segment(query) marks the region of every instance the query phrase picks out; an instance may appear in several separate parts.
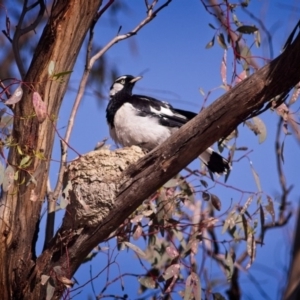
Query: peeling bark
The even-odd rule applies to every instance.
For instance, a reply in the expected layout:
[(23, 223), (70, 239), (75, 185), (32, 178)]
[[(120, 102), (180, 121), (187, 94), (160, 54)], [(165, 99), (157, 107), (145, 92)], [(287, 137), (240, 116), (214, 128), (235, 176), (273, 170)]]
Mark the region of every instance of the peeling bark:
[[(0, 252), (0, 290), (2, 299), (42, 299), (39, 294), (24, 295), (23, 289), (28, 285), (28, 279), (35, 264), (36, 257), (35, 252), (35, 245), (38, 236), (40, 213), (45, 193), (49, 166), (55, 133), (52, 120), (58, 117), (59, 110), (68, 84), (69, 76), (64, 77), (64, 82), (49, 80), (48, 67), (52, 60), (55, 64), (55, 73), (73, 69), (76, 60), (83, 41), (91, 23), (102, 1), (68, 0), (66, 1), (55, 1), (48, 22), (45, 27), (38, 45), (35, 51), (31, 64), (24, 81), (32, 83), (30, 89), (23, 85), (24, 93), (22, 100), (17, 104), (14, 110), (15, 116), (13, 134), (14, 143), (21, 147), (23, 153), (33, 157), (33, 162), (27, 170), (20, 172), (19, 184), (25, 179), (25, 184), (30, 179), (28, 172), (33, 173), (37, 181), (36, 187), (23, 184), (12, 186), (8, 192), (2, 196), (1, 205), (0, 231), (1, 235)], [(32, 91), (38, 91), (47, 106), (49, 117), (43, 123), (39, 123), (34, 114), (32, 102)], [(18, 152), (16, 147), (11, 146), (9, 153), (9, 164), (17, 168), (22, 157)], [(29, 201), (33, 188), (38, 197), (38, 202)], [(42, 153), (46, 160), (39, 159), (35, 153)]]
[[(68, 208), (63, 224), (44, 252), (37, 259), (34, 254), (38, 231), (42, 201), (29, 201), (33, 188), (39, 200), (44, 199), (46, 182), (53, 143), (54, 133), (52, 121), (48, 119), (41, 123), (33, 116), (32, 90), (26, 88), (22, 100), (16, 105), (13, 137), (24, 153), (33, 157), (34, 161), (31, 167), (20, 174), (19, 183), (25, 178), (26, 183), (29, 178), (28, 172), (34, 173), (37, 181), (37, 186), (12, 185), (2, 198), (0, 225), (1, 240), (0, 249), (0, 287), (2, 299), (44, 299), (46, 294), (46, 285), (41, 284), (41, 275), (50, 276), (49, 282), (55, 286), (54, 298), (59, 300), (64, 290), (63, 278), (70, 279), (88, 254), (97, 244), (106, 240), (139, 205), (157, 189), (217, 140), (229, 134), (252, 113), (258, 111), (271, 99), (280, 94), (285, 94), (300, 81), (300, 36), (298, 35), (293, 43), (276, 59), (236, 86), (180, 129), (159, 147), (145, 156), (136, 148), (131, 148), (130, 158), (123, 156), (128, 149), (112, 152), (103, 152), (101, 160), (95, 152), (82, 157), (70, 165), (65, 178), (65, 185), (71, 180), (72, 188), (69, 194), (71, 203)], [(48, 79), (48, 65), (53, 60), (57, 72), (72, 70), (83, 40), (101, 1), (56, 1), (52, 9), (49, 21), (45, 28), (26, 77), (26, 82), (33, 82), (32, 88), (40, 93), (48, 108), (49, 115), (57, 117), (68, 81), (66, 77), (63, 84)], [(22, 157), (13, 146), (9, 154), (9, 164), (16, 168)], [(36, 157), (36, 152), (42, 152), (46, 160)], [(105, 160), (112, 161), (112, 165), (105, 165)], [(131, 164), (137, 157), (141, 157), (136, 163)]]

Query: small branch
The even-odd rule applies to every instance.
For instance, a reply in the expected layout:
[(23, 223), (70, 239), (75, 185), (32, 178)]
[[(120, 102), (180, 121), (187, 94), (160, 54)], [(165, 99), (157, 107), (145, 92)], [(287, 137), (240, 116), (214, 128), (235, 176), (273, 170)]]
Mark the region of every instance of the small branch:
[[(46, 196), (47, 200), (47, 217), (45, 233), (45, 238), (44, 242), (43, 251), (47, 248), (48, 243), (53, 236), (54, 232), (55, 214), (55, 206), (56, 204), (54, 200), (53, 202), (52, 199), (53, 199), (52, 194), (53, 194), (51, 190), (50, 180), (48, 176), (47, 185), (47, 192)], [(54, 202), (54, 210), (52, 203)]]
[[(23, 80), (26, 74), (25, 68), (20, 55), (19, 42), (20, 36), (24, 35), (32, 30), (34, 30), (40, 22), (43, 16), (46, 7), (44, 2), (43, 0), (39, 0), (28, 7), (27, 6), (28, 0), (24, 1), (23, 9), (20, 16), (12, 42), (13, 50), (18, 68), (22, 78)], [(22, 28), (23, 23), (26, 13), (38, 5), (39, 4), (40, 5), (40, 9), (38, 14), (34, 22), (28, 26), (24, 28)]]
[(147, 12), (147, 17), (131, 31), (125, 34), (121, 35), (119, 35), (114, 38), (101, 50), (95, 55), (91, 58), (88, 68), (91, 69), (95, 62), (97, 60), (114, 45), (118, 43), (119, 41), (127, 39), (137, 34), (137, 32), (141, 29), (153, 19), (160, 10), (168, 5), (172, 0), (169, 0), (161, 6), (156, 10), (153, 13), (151, 9)]
[(283, 118), (280, 117), (279, 121), (278, 122), (276, 135), (275, 148), (276, 160), (279, 179), (279, 180), (282, 192), (281, 198), (280, 213), (280, 219), (284, 218), (283, 217), (283, 213), (285, 210), (287, 201), (287, 197), (289, 193), (289, 190), (286, 185), (286, 179), (283, 171), (282, 160), (283, 155), (282, 150), (282, 146), (280, 139), (283, 123)]
[(55, 189), (52, 193), (51, 190), (50, 183), (48, 177), (47, 190), (47, 202), (48, 200), (46, 228), (45, 233), (46, 231), (44, 245), (43, 251), (44, 250), (46, 249), (49, 242), (53, 236), (54, 232), (55, 215), (56, 201), (57, 200), (62, 189), (64, 171), (65, 171), (67, 156), (67, 145), (61, 140), (60, 139), (61, 151), (60, 171), (59, 173)]
[[(147, 17), (137, 26), (130, 32), (126, 34), (119, 36), (119, 35), (114, 38), (102, 49), (95, 55), (90, 59), (89, 58), (92, 46), (93, 34), (93, 30), (95, 23), (99, 18), (108, 8), (115, 0), (110, 0), (97, 14), (93, 23), (90, 28), (90, 35), (87, 52), (86, 59), (86, 64), (84, 72), (82, 76), (76, 98), (74, 102), (73, 106), (66, 131), (63, 143), (68, 144), (69, 142), (72, 130), (73, 130), (74, 122), (79, 106), (84, 94), (90, 72), (95, 62), (101, 57), (115, 44), (122, 40), (127, 39), (134, 35), (155, 17), (156, 14), (163, 8), (167, 6), (172, 0), (168, 0), (155, 11), (150, 13), (148, 11)], [(53, 196), (58, 195), (61, 188), (60, 179), (62, 179), (66, 164), (67, 158), (67, 151), (63, 157), (62, 155), (59, 173), (59, 179), (56, 185)], [(157, 2), (155, 0), (152, 4)]]
[(109, 0), (105, 6), (100, 10), (96, 13), (95, 17), (90, 27), (90, 34), (87, 48), (86, 61), (86, 65), (85, 67), (86, 69), (89, 63), (90, 58), (90, 54), (92, 50), (92, 46), (94, 33), (94, 28), (99, 19), (103, 14), (114, 2), (114, 0)]
[(7, 99), (11, 96), (11, 92), (10, 94), (9, 90), (5, 85), (1, 79), (0, 80), (0, 85), (5, 93), (7, 98)]

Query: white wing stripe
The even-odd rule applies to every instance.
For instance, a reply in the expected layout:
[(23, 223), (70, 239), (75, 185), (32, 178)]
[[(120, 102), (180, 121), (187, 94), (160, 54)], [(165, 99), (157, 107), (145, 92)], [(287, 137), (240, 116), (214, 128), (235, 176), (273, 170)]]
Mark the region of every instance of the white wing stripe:
[(151, 106), (150, 105), (150, 110), (151, 112), (156, 114), (159, 115), (173, 116), (175, 116), (186, 120), (187, 118), (184, 116), (183, 115), (172, 112), (169, 108), (167, 108), (160, 106), (160, 110), (157, 110)]

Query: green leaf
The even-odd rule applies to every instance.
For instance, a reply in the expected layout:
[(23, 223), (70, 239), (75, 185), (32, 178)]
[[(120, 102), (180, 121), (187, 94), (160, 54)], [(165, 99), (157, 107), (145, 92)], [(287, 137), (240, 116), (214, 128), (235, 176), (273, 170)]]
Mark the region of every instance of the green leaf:
[(272, 201), (271, 197), (267, 196), (268, 203), (265, 207), (266, 211), (271, 215), (273, 224), (275, 224), (275, 213), (274, 209), (273, 200)]
[(266, 138), (267, 134), (267, 130), (265, 125), (263, 121), (258, 117), (257, 116), (252, 118), (254, 125), (256, 126), (259, 138), (259, 142), (260, 144), (264, 142)]
[(223, 226), (222, 233), (223, 234), (227, 231), (228, 227), (230, 229), (234, 227), (236, 225), (236, 221), (235, 210), (232, 211), (228, 214)]
[(226, 269), (225, 267), (227, 279), (228, 283), (229, 282), (231, 281), (234, 269), (234, 262), (231, 255), (226, 251), (225, 256), (225, 263)]
[(258, 28), (257, 27), (253, 25), (254, 26), (245, 25), (241, 25), (243, 26), (238, 27), (236, 30), (241, 33), (246, 34), (252, 34), (256, 32), (257, 30), (258, 32)]
[(253, 117), (252, 120), (252, 122), (248, 121), (245, 121), (246, 126), (256, 135), (258, 135), (260, 144), (264, 142), (267, 136), (267, 130), (265, 125), (263, 121), (258, 117)]
[(263, 192), (262, 191), (260, 180), (258, 175), (253, 167), (252, 163), (250, 163), (252, 173), (257, 187), (259, 192)]
[(256, 254), (256, 245), (255, 238), (253, 234), (254, 233), (249, 233), (247, 240), (247, 252), (250, 258), (250, 262), (247, 264), (246, 269), (251, 268), (249, 267), (253, 264)]
[(211, 198), (211, 202), (214, 208), (218, 210), (219, 212), (221, 209), (221, 202), (219, 198), (214, 194), (210, 194)]
[(193, 203), (195, 202), (195, 194), (193, 190), (193, 187), (182, 177), (180, 177), (179, 186), (179, 187), (183, 193), (187, 196), (188, 196), (189, 200)]
[(183, 235), (183, 232), (178, 230), (175, 227), (172, 231), (178, 240), (183, 250), (184, 250), (188, 247), (187, 246), (185, 239)]
[(23, 157), (21, 161), (19, 166), (21, 167), (19, 168), (25, 168), (29, 166), (31, 162), (31, 157), (27, 155), (24, 157)]
[(171, 179), (163, 185), (165, 188), (169, 188), (176, 187), (178, 184), (178, 179), (174, 178)]
[(187, 277), (186, 282), (185, 289), (184, 300), (190, 300), (193, 293), (193, 295), (195, 300), (201, 300), (201, 291), (202, 293), (200, 279), (196, 273), (193, 272)]
[(206, 188), (208, 187), (208, 183), (204, 180), (200, 179), (200, 183)]
[(149, 289), (155, 289), (156, 287), (156, 283), (152, 277), (146, 276), (145, 277), (141, 277), (137, 280), (141, 283), (140, 284)]
[(14, 174), (13, 180), (14, 179), (16, 182), (18, 180), (19, 176), (19, 170), (17, 170)]
[(23, 155), (23, 153), (21, 148), (18, 144), (17, 147), (16, 145), (17, 151), (19, 155)]
[(245, 44), (240, 52), (242, 53), (240, 54), (242, 58), (246, 58), (251, 56), (252, 55), (250, 50)]
[(93, 258), (95, 258), (97, 256), (98, 252), (90, 252), (85, 258), (83, 262), (82, 261), (83, 264), (93, 260)]
[(125, 240), (124, 244), (129, 248), (135, 252), (140, 258), (147, 259), (147, 256), (145, 252), (143, 251), (137, 246), (129, 242), (126, 242)]
[(65, 71), (54, 74), (52, 76), (55, 80), (59, 80), (58, 79), (63, 77), (72, 73), (74, 71), (70, 70), (72, 71)]
[(214, 36), (211, 41), (205, 46), (205, 49), (209, 49), (209, 48), (213, 47), (215, 38)]
[(217, 35), (217, 41), (222, 48), (226, 50), (227, 50), (227, 47), (223, 33), (219, 33), (221, 34)]
[(251, 196), (249, 196), (240, 213), (241, 213), (242, 216), (246, 211), (250, 205), (253, 199), (253, 198), (252, 194)]

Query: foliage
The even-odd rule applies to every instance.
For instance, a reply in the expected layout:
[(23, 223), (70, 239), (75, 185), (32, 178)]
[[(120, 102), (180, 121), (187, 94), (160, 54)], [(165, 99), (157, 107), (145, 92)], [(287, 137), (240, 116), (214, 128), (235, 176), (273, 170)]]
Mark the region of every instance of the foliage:
[[(123, 277), (136, 277), (139, 284), (139, 293), (144, 297), (162, 297), (168, 299), (177, 294), (186, 300), (193, 299), (221, 299), (225, 296), (219, 292), (220, 283), (227, 282), (229, 291), (240, 291), (235, 285), (239, 281), (235, 274), (240, 270), (246, 272), (254, 264), (258, 250), (256, 246), (264, 246), (267, 229), (287, 225), (292, 213), (288, 210), (288, 189), (285, 181), (281, 182), (282, 194), (279, 213), (275, 211), (274, 198), (263, 190), (260, 178), (250, 159), (247, 146), (238, 146), (240, 128), (236, 128), (230, 135), (218, 141), (219, 152), (228, 153), (228, 159), (234, 164), (242, 159), (248, 160), (257, 191), (251, 191), (227, 184), (230, 173), (226, 177), (224, 181), (213, 174), (209, 174), (204, 166), (194, 170), (187, 168), (166, 183), (149, 198), (114, 231), (110, 235), (107, 239), (85, 257), (85, 263), (90, 262), (100, 255), (106, 255), (107, 263), (102, 270), (97, 270), (98, 275), (78, 284), (75, 278), (68, 276), (63, 266), (57, 265), (46, 273), (40, 274), (41, 285), (45, 287), (47, 299), (54, 297), (58, 289), (65, 290), (64, 299), (71, 298), (91, 281), (95, 295), (94, 279), (100, 276), (103, 280), (103, 289), (97, 294), (97, 299), (105, 298), (107, 289), (119, 282), (123, 286)], [(97, 11), (89, 29), (89, 33), (86, 43), (86, 64), (64, 137), (60, 135), (57, 124), (58, 115), (52, 113), (44, 87), (56, 84), (60, 88), (67, 84), (73, 70), (57, 68), (55, 61), (51, 60), (47, 66), (48, 78), (38, 86), (24, 79), (28, 68), (21, 63), (19, 50), (14, 49), (20, 76), (3, 75), (1, 79), (1, 99), (3, 107), (0, 111), (1, 158), (0, 169), (0, 183), (4, 194), (15, 195), (22, 191), (30, 191), (29, 201), (36, 202), (43, 200), (48, 201), (48, 214), (44, 253), (50, 249), (54, 228), (54, 213), (59, 210), (64, 210), (68, 215), (68, 205), (71, 205), (70, 195), (75, 192), (69, 181), (63, 185), (63, 177), (66, 171), (69, 151), (72, 150), (82, 157), (70, 144), (70, 138), (78, 108), (88, 84), (96, 80), (102, 83), (116, 74), (116, 66), (109, 66), (104, 54), (114, 45), (133, 36), (148, 23), (152, 21), (172, 1), (166, 1), (158, 7), (156, 0), (151, 3), (146, 2), (146, 15), (136, 27), (126, 33), (121, 33), (121, 28), (115, 37), (97, 52), (92, 51), (95, 25), (103, 14), (112, 14), (111, 19), (115, 20), (115, 13), (127, 7), (119, 2), (109, 1)], [(220, 88), (227, 93), (260, 68), (253, 54), (253, 48), (262, 46), (260, 24), (251, 25), (239, 19), (239, 14), (250, 5), (249, 1), (243, 1), (238, 4), (221, 1), (209, 6), (205, 1), (201, 1), (207, 11), (219, 25), (207, 24), (215, 32), (205, 48), (214, 48), (216, 40), (223, 52), (220, 70), (222, 84)], [(20, 143), (15, 134), (16, 128), (20, 121), (34, 121), (37, 127), (49, 123), (61, 142), (60, 166), (54, 190), (49, 189), (41, 196), (37, 188), (45, 184), (46, 178), (40, 183), (41, 171), (35, 166), (51, 160), (40, 146), (36, 148), (32, 144)], [(265, 107), (248, 116), (242, 123), (257, 136), (260, 144), (267, 139), (267, 126), (258, 115), (268, 109), (276, 111), (280, 118), (277, 137), (278, 164), (279, 176), (283, 177), (282, 165), (284, 158), (284, 140), (280, 136), (280, 129), (284, 130), (285, 137), (289, 134), (288, 127), (298, 128), (289, 107), (284, 103), (285, 95), (278, 95), (278, 98), (270, 99)], [(141, 271), (138, 275), (128, 272), (111, 275), (110, 270), (114, 264), (118, 266), (118, 253), (126, 249), (131, 260), (139, 264)], [(38, 32), (47, 20), (41, 11), (45, 10), (44, 1), (38, 1), (30, 6), (25, 2), (22, 14), (30, 11), (32, 7), (39, 6), (40, 10), (32, 24), (38, 19)], [(29, 113), (21, 116), (16, 108), (24, 98), (24, 91), (30, 95), (32, 108)], [(12, 45), (17, 44), (16, 35), (12, 36), (10, 25), (11, 21), (10, 11), (7, 9), (5, 37)], [(208, 260), (220, 270), (223, 276), (206, 274), (210, 270), (206, 266)], [(295, 105), (299, 95), (298, 84), (290, 98), (289, 105)], [(232, 199), (224, 199), (221, 192), (226, 189), (232, 192)], [(203, 108), (211, 93), (199, 90), (204, 97)], [(8, 66), (6, 74), (10, 74), (14, 70)], [(100, 88), (98, 96), (103, 100), (103, 92)], [(14, 154), (16, 158), (16, 164), (9, 159)], [(243, 155), (239, 159), (236, 154), (242, 151)], [(89, 205), (84, 208), (89, 212)], [(32, 243), (37, 243), (34, 236)], [(111, 239), (116, 237), (116, 243)], [(18, 20), (22, 25), (20, 16)]]

